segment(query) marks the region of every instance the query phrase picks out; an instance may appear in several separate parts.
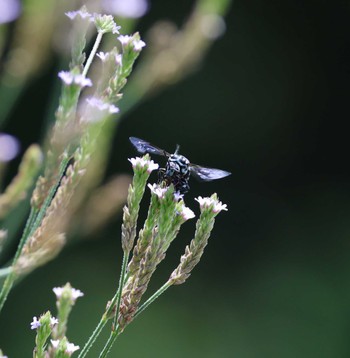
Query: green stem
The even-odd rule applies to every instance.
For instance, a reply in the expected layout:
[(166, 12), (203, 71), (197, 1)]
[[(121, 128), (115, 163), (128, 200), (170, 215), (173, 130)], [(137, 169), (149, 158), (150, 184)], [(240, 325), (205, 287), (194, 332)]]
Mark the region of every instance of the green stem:
[[(65, 157), (62, 161), (60, 166), (58, 178), (56, 182), (51, 188), (44, 202), (39, 211), (37, 208), (32, 208), (28, 219), (22, 236), (14, 257), (11, 268), (13, 268), (17, 261), (24, 246), (28, 239), (35, 231), (39, 226), (56, 192), (59, 185), (64, 174), (69, 161), (69, 157)], [(0, 293), (0, 313), (2, 309), (17, 277), (15, 271), (11, 270), (6, 279)]]
[(124, 251), (122, 265), (118, 289), (116, 296), (117, 296), (116, 307), (116, 311), (114, 316), (113, 325), (113, 331), (116, 327), (120, 309), (120, 307), (122, 292), (125, 281), (127, 268), (128, 261), (130, 252), (128, 251)]
[(119, 334), (119, 327), (118, 327), (113, 331), (112, 331), (104, 347), (99, 356), (99, 358), (104, 358), (107, 356), (111, 349)]
[[(137, 311), (133, 318), (134, 319), (146, 309), (152, 303), (171, 286), (172, 286), (172, 282), (169, 280), (159, 289), (146, 301), (140, 307)], [(111, 349), (114, 343), (118, 337), (120, 333), (119, 330), (119, 326), (114, 326), (115, 328), (111, 333), (101, 353), (100, 354), (99, 358), (104, 358), (107, 356)]]
[(172, 282), (169, 280), (150, 297), (142, 304), (135, 314), (133, 318), (134, 319), (140, 315), (145, 309), (147, 309), (150, 304), (151, 304), (161, 295), (170, 287), (172, 286)]
[[(106, 311), (103, 315), (100, 321), (92, 334), (89, 338), (79, 355), (78, 358), (84, 358), (96, 340), (109, 319), (110, 315), (116, 305), (116, 314), (113, 321), (116, 322), (116, 318), (119, 314), (119, 310), (121, 298), (122, 289), (125, 281), (127, 265), (129, 256), (129, 252), (124, 252), (121, 273), (119, 281), (119, 286), (117, 291), (115, 295), (110, 302), (108, 307)], [(115, 322), (113, 326), (115, 327)]]
[(87, 74), (92, 62), (95, 55), (99, 46), (103, 36), (103, 32), (98, 32), (94, 45), (87, 60), (82, 73), (82, 74), (85, 78)]
[(96, 327), (92, 334), (80, 353), (79, 354), (78, 358), (82, 358), (85, 357), (89, 350), (96, 340), (99, 335), (106, 324), (108, 320), (108, 319), (105, 313)]

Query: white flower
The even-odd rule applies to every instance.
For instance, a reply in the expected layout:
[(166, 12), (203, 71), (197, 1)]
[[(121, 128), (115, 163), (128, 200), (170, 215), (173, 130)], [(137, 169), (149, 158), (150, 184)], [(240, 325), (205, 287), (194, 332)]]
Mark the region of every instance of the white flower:
[(80, 347), (75, 345), (72, 343), (67, 342), (67, 346), (66, 351), (68, 354), (71, 354), (80, 349)]
[(72, 288), (72, 297), (74, 301), (78, 298), (81, 297), (85, 296), (84, 295), (84, 293), (78, 289), (76, 289)]
[(51, 326), (53, 326), (57, 324), (58, 324), (58, 319), (54, 317), (52, 317), (51, 316), (50, 321)]
[(157, 184), (152, 184), (154, 185), (148, 184), (148, 186), (153, 194), (157, 195), (160, 199), (164, 198), (165, 194), (166, 193), (168, 189), (167, 187), (163, 188), (161, 187)]
[(118, 35), (118, 40), (120, 41), (123, 46), (125, 46), (129, 44), (132, 40), (132, 37), (128, 35), (120, 35), (119, 37)]
[(53, 339), (50, 340), (53, 348), (57, 349), (60, 342), (59, 340), (51, 340)]
[(100, 110), (101, 111), (106, 111), (111, 114), (118, 113), (120, 109), (112, 104), (104, 102), (102, 99), (94, 97), (92, 97), (85, 100), (89, 103), (89, 105)]
[(53, 292), (54, 292), (58, 300), (62, 295), (63, 291), (63, 287), (55, 287), (54, 289), (53, 287)]
[(34, 315), (33, 320), (30, 324), (31, 324), (31, 329), (33, 330), (39, 328), (41, 325), (42, 324), (38, 321), (36, 315), (35, 317)]
[(6, 162), (11, 160), (16, 157), (18, 153), (20, 148), (19, 141), (14, 137), (8, 134), (2, 133), (0, 133), (0, 162)]
[(0, 0), (0, 24), (6, 23), (10, 22), (14, 20), (20, 15), (21, 9), (21, 4), (19, 0)]
[(82, 9), (75, 11), (66, 12), (65, 15), (71, 19), (71, 20), (75, 19), (75, 17), (79, 16), (83, 19), (87, 18), (90, 19), (92, 18), (92, 14), (89, 13), (86, 9), (87, 8), (82, 8)]
[(113, 14), (117, 16), (128, 18), (138, 18), (143, 16), (147, 12), (148, 8), (148, 2), (145, 0), (103, 0), (103, 6), (106, 11)]
[(137, 52), (139, 52), (143, 49), (142, 48), (146, 46), (146, 43), (144, 41), (140, 40), (134, 40), (133, 43), (134, 50)]
[(180, 213), (184, 219), (186, 221), (190, 219), (195, 217), (195, 215), (193, 211), (187, 207), (185, 206), (183, 206), (181, 211)]
[(118, 39), (121, 43), (123, 47), (125, 47), (132, 43), (134, 51), (139, 52), (140, 52), (143, 47), (146, 46), (145, 42), (140, 39), (134, 39), (134, 37), (133, 36), (125, 35), (122, 35), (118, 36)]
[(96, 56), (100, 58), (103, 61), (101, 62), (105, 62), (108, 58), (110, 54), (109, 52), (102, 52), (102, 51), (96, 54)]
[(72, 74), (71, 72), (67, 71), (61, 71), (58, 73), (58, 77), (68, 86), (74, 84), (78, 85), (83, 88), (84, 87), (91, 87), (92, 85), (92, 81), (84, 76), (80, 74)]
[(199, 197), (194, 199), (198, 202), (199, 202), (201, 208), (208, 208), (212, 206), (213, 209), (212, 209), (214, 213), (218, 213), (223, 210), (226, 211), (228, 210), (226, 204), (222, 204), (222, 202), (215, 199), (208, 197), (204, 197), (203, 199), (200, 195)]
[[(69, 288), (70, 292), (69, 292), (73, 301), (76, 301), (77, 298), (84, 296), (84, 293), (78, 289), (73, 288)], [(54, 289), (53, 287), (53, 292), (54, 292), (58, 300), (59, 299), (60, 299), (64, 291), (65, 287), (55, 287)]]
[(146, 160), (142, 158), (138, 157), (134, 158), (130, 158), (128, 159), (131, 163), (134, 169), (135, 168), (138, 166), (141, 166), (142, 168), (147, 167), (147, 172), (150, 173), (154, 170), (157, 170), (159, 167), (159, 165), (152, 160)]

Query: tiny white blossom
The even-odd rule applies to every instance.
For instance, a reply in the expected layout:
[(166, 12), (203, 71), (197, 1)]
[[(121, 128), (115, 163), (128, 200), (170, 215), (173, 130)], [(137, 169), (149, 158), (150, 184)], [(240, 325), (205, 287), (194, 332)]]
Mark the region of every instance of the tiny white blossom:
[(195, 217), (195, 215), (193, 211), (187, 207), (185, 206), (183, 206), (180, 214), (181, 214), (184, 219), (185, 220), (187, 221), (188, 220)]
[(147, 167), (147, 172), (150, 173), (154, 170), (157, 170), (159, 167), (159, 165), (152, 160), (144, 160), (143, 158), (137, 157), (135, 158), (130, 158), (128, 159), (131, 163), (134, 169), (135, 168), (138, 166), (138, 165), (142, 167)]
[(214, 209), (212, 210), (216, 213), (219, 213), (221, 211), (228, 211), (227, 204), (223, 204), (221, 203), (223, 202), (219, 201), (214, 205)]
[(198, 202), (199, 202), (201, 208), (207, 208), (211, 206), (213, 207), (213, 211), (214, 213), (218, 213), (223, 210), (226, 211), (228, 210), (226, 204), (222, 204), (222, 202), (215, 199), (213, 199), (209, 197), (204, 197), (198, 196), (200, 197), (194, 199)]
[[(71, 297), (74, 300), (72, 301), (76, 301), (77, 298), (84, 296), (84, 293), (78, 289), (72, 288), (70, 289)], [(64, 290), (64, 287), (55, 287), (54, 289), (53, 287), (53, 292), (54, 292), (58, 300), (59, 299), (60, 299)]]
[(78, 298), (84, 296), (84, 293), (78, 289), (72, 288), (72, 297), (74, 301)]
[(78, 85), (83, 88), (84, 87), (91, 87), (92, 85), (92, 81), (88, 78), (87, 78), (80, 74), (75, 75), (68, 71), (61, 71), (58, 73), (58, 77), (68, 86), (74, 84)]
[(52, 340), (51, 338), (50, 342), (51, 340), (52, 347), (56, 349), (56, 347), (57, 349), (60, 342), (59, 340)]
[(82, 87), (91, 87), (92, 85), (92, 81), (84, 76), (80, 74), (74, 77), (74, 83), (81, 86)]
[(108, 58), (110, 54), (109, 52), (102, 52), (102, 51), (96, 54), (96, 56), (100, 58), (103, 61), (101, 62), (105, 62)]
[(75, 19), (75, 17), (79, 16), (83, 19), (87, 18), (89, 19), (93, 16), (85, 9), (87, 8), (82, 8), (82, 9), (75, 11), (66, 12), (65, 15), (71, 19), (71, 20)]
[(30, 323), (32, 331), (33, 330), (38, 328), (42, 325), (41, 324), (35, 315), (33, 318), (33, 321)]
[(161, 187), (157, 184), (152, 184), (154, 185), (148, 184), (148, 186), (153, 194), (157, 195), (160, 199), (164, 198), (166, 191), (167, 193), (168, 188), (163, 188)]
[(54, 317), (52, 317), (51, 316), (50, 321), (51, 326), (53, 326), (57, 324), (58, 324), (58, 319)]
[(135, 51), (138, 52), (142, 50), (142, 48), (146, 46), (146, 43), (144, 41), (140, 40), (134, 40), (133, 42), (133, 46)]
[(62, 296), (63, 291), (63, 287), (56, 287), (52, 289), (54, 290), (53, 291), (58, 299)]
[(69, 343), (68, 341), (66, 351), (69, 354), (71, 354), (80, 349), (80, 346), (77, 346), (72, 343)]
[(107, 111), (111, 114), (117, 113), (119, 112), (119, 108), (112, 104), (104, 102), (102, 99), (94, 97), (92, 97), (85, 100), (89, 103), (89, 105), (98, 109), (101, 111)]
[(121, 35), (117, 37), (119, 38), (118, 39), (123, 46), (125, 46), (129, 44), (132, 40), (132, 37), (128, 35)]

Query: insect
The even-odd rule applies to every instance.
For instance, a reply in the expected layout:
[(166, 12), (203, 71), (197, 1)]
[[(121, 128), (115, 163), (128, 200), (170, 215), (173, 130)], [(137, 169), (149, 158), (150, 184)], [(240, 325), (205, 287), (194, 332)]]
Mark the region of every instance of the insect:
[(165, 168), (159, 169), (159, 176), (158, 181), (159, 183), (163, 182), (167, 185), (173, 184), (176, 191), (182, 194), (186, 194), (190, 188), (188, 183), (191, 173), (198, 181), (210, 181), (226, 177), (232, 173), (223, 170), (203, 167), (195, 164), (190, 163), (188, 159), (182, 155), (178, 154), (180, 148), (178, 144), (173, 155), (164, 150), (159, 148), (144, 140), (134, 137), (130, 137), (129, 140), (140, 154), (148, 153), (163, 156), (167, 158), (167, 162)]

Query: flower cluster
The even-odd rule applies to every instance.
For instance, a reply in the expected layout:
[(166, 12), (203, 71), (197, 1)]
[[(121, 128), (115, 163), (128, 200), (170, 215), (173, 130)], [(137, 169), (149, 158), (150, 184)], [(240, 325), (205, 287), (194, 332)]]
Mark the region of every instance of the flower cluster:
[[(56, 304), (58, 309), (58, 318), (53, 317), (49, 311), (39, 317), (34, 316), (30, 325), (32, 330), (36, 330), (36, 346), (34, 350), (34, 358), (39, 358), (49, 356), (67, 358), (80, 348), (80, 347), (72, 343), (70, 343), (65, 335), (68, 318), (70, 311), (76, 300), (84, 295), (80, 290), (72, 288), (68, 282), (65, 286), (52, 288), (56, 296), (57, 300)], [(51, 345), (47, 346), (47, 340), (50, 338)]]
[(146, 157), (141, 158), (139, 157), (135, 157), (137, 158), (132, 158), (128, 159), (131, 163), (134, 170), (136, 170), (145, 169), (149, 174), (153, 171), (158, 169), (159, 167), (159, 165), (152, 160), (151, 160)]
[(146, 46), (145, 42), (140, 39), (133, 37), (135, 36), (124, 35), (120, 35), (118, 38), (123, 47), (123, 48), (132, 47), (134, 51), (139, 52), (143, 49), (142, 48)]
[(114, 21), (113, 16), (109, 15), (104, 15), (95, 13), (93, 14), (89, 13), (85, 7), (81, 8), (83, 9), (68, 12), (67, 11), (66, 16), (73, 20), (78, 17), (82, 19), (86, 19), (95, 24), (97, 31), (102, 33), (106, 33), (110, 32), (114, 34), (119, 34), (119, 31), (121, 27), (117, 25)]
[(81, 74), (75, 74), (70, 71), (61, 71), (58, 73), (58, 77), (62, 80), (65, 85), (69, 86), (73, 84), (76, 85), (80, 86), (81, 88), (86, 87), (91, 87), (92, 85), (92, 81)]

